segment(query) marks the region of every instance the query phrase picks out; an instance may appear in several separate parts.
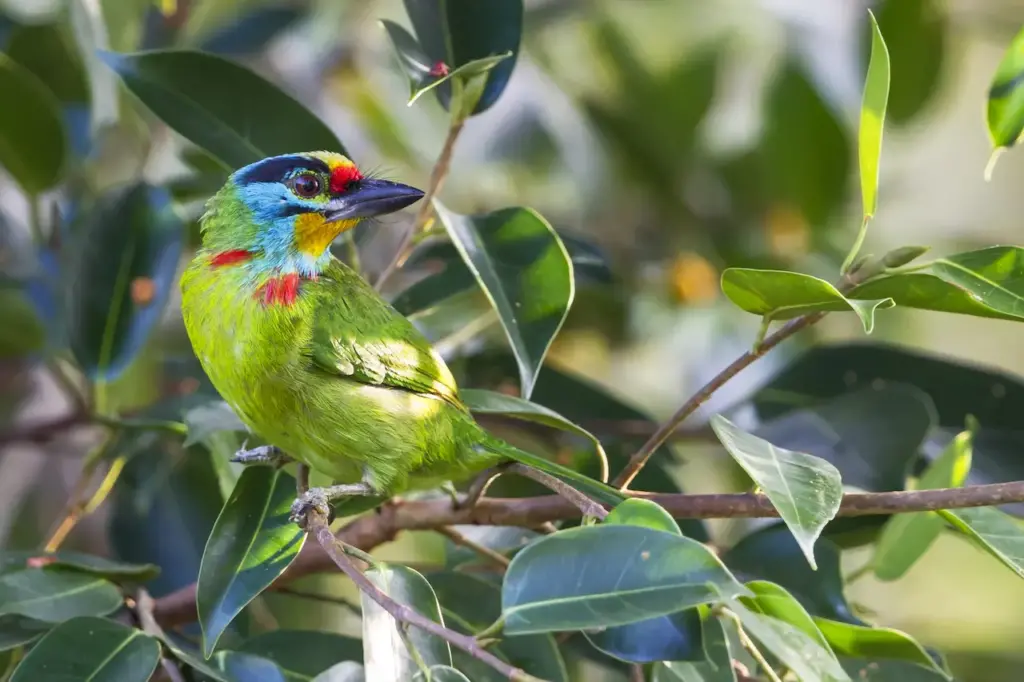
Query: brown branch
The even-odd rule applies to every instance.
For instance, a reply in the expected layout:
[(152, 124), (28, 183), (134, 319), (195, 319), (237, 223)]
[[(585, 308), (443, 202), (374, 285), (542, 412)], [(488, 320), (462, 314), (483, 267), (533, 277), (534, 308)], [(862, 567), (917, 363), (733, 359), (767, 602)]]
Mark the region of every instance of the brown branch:
[(77, 427), (92, 424), (91, 419), (89, 415), (83, 412), (74, 412), (54, 419), (32, 424), (0, 433), (0, 448), (7, 445), (18, 443), (29, 443), (42, 444), (50, 441), (67, 431)]
[[(398, 501), (381, 507), (379, 513), (361, 516), (343, 527), (337, 534), (339, 540), (366, 551), (392, 540), (402, 530), (431, 530), (453, 525), (498, 525), (534, 528), (546, 523), (580, 518), (582, 512), (570, 502), (556, 495), (506, 499), (484, 498), (471, 508), (454, 508), (448, 499)], [(849, 493), (844, 496), (837, 516), (844, 517), (927, 511), (997, 505), (1024, 502), (1024, 481), (955, 488), (875, 493)], [(691, 495), (631, 493), (659, 503), (676, 518), (685, 519), (777, 517), (778, 513), (765, 496), (748, 493)], [(165, 628), (196, 620), (195, 589), (194, 584), (157, 599), (154, 610), (155, 618)], [(277, 588), (303, 576), (328, 570), (333, 562), (315, 543), (308, 543), (299, 556), (275, 584)]]

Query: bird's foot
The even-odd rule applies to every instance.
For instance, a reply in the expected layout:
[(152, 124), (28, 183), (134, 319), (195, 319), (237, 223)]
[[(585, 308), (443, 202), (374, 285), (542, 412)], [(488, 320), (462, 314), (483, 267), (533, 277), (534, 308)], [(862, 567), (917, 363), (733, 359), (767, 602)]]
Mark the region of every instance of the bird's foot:
[(291, 508), (290, 520), (304, 527), (306, 517), (310, 512), (315, 511), (330, 521), (332, 517), (331, 503), (336, 499), (353, 496), (368, 496), (377, 494), (368, 483), (360, 482), (360, 483), (336, 485), (327, 487), (311, 488), (302, 494), (296, 499)]
[(230, 460), (231, 462), (240, 463), (244, 465), (268, 465), (278, 467), (288, 463), (292, 460), (283, 451), (272, 445), (259, 446), (251, 449), (246, 449), (244, 442), (243, 445)]

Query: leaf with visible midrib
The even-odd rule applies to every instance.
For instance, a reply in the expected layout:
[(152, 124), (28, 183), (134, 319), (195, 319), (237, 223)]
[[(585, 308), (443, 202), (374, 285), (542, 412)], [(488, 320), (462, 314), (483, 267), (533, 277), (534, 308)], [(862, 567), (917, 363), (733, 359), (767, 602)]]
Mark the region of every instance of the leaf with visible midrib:
[(30, 568), (24, 570), (6, 574), (0, 577), (0, 614), (18, 614), (46, 622), (60, 622), (76, 616), (93, 615), (105, 615), (118, 609), (122, 602), (120, 592), (112, 583), (95, 576), (67, 571), (38, 568)]
[(890, 84), (890, 68), (888, 51), (874, 14), (868, 9), (872, 31), (872, 39), (869, 65), (863, 94), (859, 135), (859, 157), (861, 181), (863, 212), (865, 219), (874, 215), (877, 204), (877, 195), (879, 175), (879, 159), (881, 151), (884, 124)]
[(261, 466), (250, 466), (243, 471), (215, 523), (204, 551), (197, 584), (196, 601), (199, 620), (203, 633), (203, 650), (207, 658), (212, 654), (218, 640), (230, 623), (247, 604), (273, 582), (293, 561), (305, 542), (306, 534), (289, 519), (291, 505), (295, 498), (295, 479), (282, 470)]
[(813, 549), (816, 540), (824, 527), (837, 513), (842, 497), (842, 485), (839, 471), (831, 464), (817, 457), (776, 447), (767, 441), (741, 430), (720, 414), (711, 418), (711, 426), (726, 449), (762, 490), (778, 511), (781, 518), (789, 527), (812, 567), (816, 568)]
[(987, 551), (1024, 579), (1024, 528), (1018, 520), (994, 507), (977, 507), (960, 509), (942, 510), (938, 512), (954, 527), (966, 534)]
[(1024, 29), (1021, 29), (1007, 48), (993, 78), (988, 95), (987, 122), (991, 142), (994, 148), (1014, 146), (1019, 139), (1024, 128)]

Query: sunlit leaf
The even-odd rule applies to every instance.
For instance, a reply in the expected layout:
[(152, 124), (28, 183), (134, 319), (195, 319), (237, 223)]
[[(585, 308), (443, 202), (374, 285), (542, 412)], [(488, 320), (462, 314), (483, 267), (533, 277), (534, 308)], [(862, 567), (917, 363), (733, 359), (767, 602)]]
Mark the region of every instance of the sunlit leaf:
[(103, 53), (103, 60), (115, 70), (131, 91), (168, 125), (191, 142), (207, 150), (229, 168), (238, 168), (270, 156), (289, 153), (323, 150), (345, 153), (344, 148), (327, 126), (295, 99), (248, 69), (216, 56), (188, 50), (164, 50), (129, 54)]
[(67, 144), (64, 127), (61, 120), (58, 101), (36, 76), (4, 54), (0, 53), (0, 99), (8, 103), (16, 102), (17, 106), (0, 106), (0, 164), (21, 186), (28, 194), (35, 195), (49, 189), (59, 182), (65, 163)]
[(858, 315), (866, 333), (872, 333), (874, 322), (874, 311), (894, 306), (893, 301), (887, 297), (873, 300), (854, 300), (844, 296), (833, 285), (822, 279), (796, 272), (739, 268), (728, 268), (722, 274), (721, 286), (723, 291), (732, 302), (745, 311), (760, 315), (770, 320), (783, 320), (814, 312), (831, 311), (853, 311)]
[(17, 614), (45, 622), (59, 622), (78, 616), (100, 616), (113, 612), (122, 605), (122, 597), (115, 585), (101, 578), (83, 573), (37, 568), (30, 568), (0, 576), (0, 615)]
[(38, 642), (18, 667), (10, 682), (66, 682), (70, 680), (87, 680), (91, 682), (147, 682), (159, 663), (160, 647), (156, 640), (141, 631), (107, 619), (92, 617), (77, 617), (60, 624)]
[(889, 659), (907, 661), (937, 670), (935, 663), (921, 645), (908, 635), (898, 630), (881, 627), (868, 627), (838, 622), (816, 617), (813, 621), (834, 652), (841, 657)]
[(842, 485), (839, 472), (834, 466), (817, 457), (776, 447), (769, 442), (741, 430), (719, 414), (711, 418), (711, 424), (726, 449), (766, 495), (794, 535), (812, 568), (816, 568), (813, 546), (825, 525), (837, 513), (842, 497)]
[(845, 658), (841, 661), (844, 668), (851, 678), (860, 682), (947, 682), (949, 678), (942, 674), (933, 670), (907, 661), (870, 659), (853, 659)]
[(1016, 35), (1004, 54), (993, 78), (988, 95), (987, 121), (990, 138), (994, 148), (1014, 146), (1019, 139), (1024, 128), (1024, 88), (1021, 83), (1024, 79), (1024, 28)]
[(529, 398), (547, 350), (564, 321), (574, 296), (573, 270), (566, 249), (550, 225), (537, 212), (524, 208), (509, 208), (486, 214), (469, 216), (453, 213), (435, 201), (436, 210), (450, 237), (496, 311), (519, 365), (522, 397)]
[(306, 534), (289, 519), (291, 505), (295, 501), (296, 489), (294, 479), (282, 470), (265, 467), (249, 467), (243, 471), (230, 498), (226, 502), (212, 530), (204, 552), (197, 585), (197, 609), (203, 632), (203, 649), (207, 658), (212, 654), (219, 638), (230, 623), (247, 604), (274, 581), (291, 564), (304, 544)]
[(645, 620), (716, 600), (719, 593), (738, 594), (742, 588), (712, 553), (700, 543), (671, 533), (639, 527), (604, 524), (567, 530), (537, 540), (517, 554), (506, 573), (502, 591), (502, 611), (506, 619), (505, 632), (512, 634), (608, 627)]
[(859, 146), (859, 156), (863, 211), (865, 219), (874, 215), (877, 204), (877, 195), (879, 176), (879, 160), (881, 152), (884, 122), (889, 93), (890, 71), (888, 50), (874, 14), (869, 11), (872, 33), (871, 53), (864, 89), (860, 115)]
[(745, 584), (754, 595), (752, 603), (755, 610), (765, 615), (785, 622), (801, 631), (817, 643), (823, 649), (829, 652), (829, 645), (812, 618), (793, 595), (789, 594), (785, 589), (774, 583), (766, 581), (753, 581)]
[(971, 508), (944, 510), (937, 512), (953, 526), (967, 535), (983, 548), (1020, 576), (1024, 578), (1024, 528), (1021, 523), (1012, 517), (992, 507)]
[[(887, 521), (877, 541), (872, 563), (875, 576), (881, 580), (897, 580), (924, 554), (941, 532), (945, 525), (941, 516), (933, 512), (918, 512), (895, 515)], [(951, 488), (963, 485), (970, 470), (972, 454), (972, 432), (968, 430), (957, 435), (939, 457), (935, 459), (917, 481), (915, 489)]]

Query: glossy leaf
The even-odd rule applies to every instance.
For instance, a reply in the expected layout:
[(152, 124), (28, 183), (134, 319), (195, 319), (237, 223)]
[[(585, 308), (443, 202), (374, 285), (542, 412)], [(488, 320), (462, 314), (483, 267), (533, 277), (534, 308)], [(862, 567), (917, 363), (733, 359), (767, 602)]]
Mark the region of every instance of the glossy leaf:
[(948, 682), (948, 677), (933, 670), (910, 662), (894, 660), (860, 659), (843, 658), (841, 662), (844, 668), (851, 678), (860, 682)]
[(618, 504), (605, 518), (604, 523), (621, 525), (638, 526), (667, 532), (682, 536), (678, 523), (663, 507), (652, 501), (639, 498), (630, 498)]
[(290, 508), (295, 499), (295, 479), (281, 470), (264, 467), (249, 467), (243, 471), (230, 498), (226, 502), (212, 530), (204, 552), (197, 585), (197, 609), (203, 632), (203, 653), (209, 658), (224, 630), (245, 606), (276, 579), (293, 561), (305, 542), (306, 534), (289, 520)]
[(7, 651), (30, 643), (38, 639), (52, 628), (52, 624), (15, 614), (0, 615), (0, 652)]
[(529, 398), (545, 355), (566, 317), (574, 296), (573, 270), (565, 247), (550, 225), (536, 212), (523, 208), (510, 208), (487, 214), (467, 216), (451, 212), (435, 201), (437, 213), (449, 236), (496, 311), (519, 365), (522, 397)]
[(876, 626), (869, 627), (837, 622), (821, 618), (815, 618), (814, 623), (836, 655), (843, 657), (903, 660), (937, 670), (935, 663), (922, 646), (908, 635), (898, 630)]
[(697, 662), (667, 661), (654, 665), (653, 682), (736, 682), (736, 675), (732, 664), (733, 658), (730, 648), (730, 641), (723, 624), (719, 619), (711, 616), (704, 616), (702, 623), (702, 632), (704, 660)]
[[(877, 541), (872, 563), (875, 576), (881, 580), (897, 580), (924, 554), (941, 532), (945, 524), (941, 516), (933, 512), (919, 512), (895, 515), (887, 521)], [(971, 466), (973, 433), (968, 430), (956, 436), (939, 457), (935, 459), (918, 480), (913, 489), (927, 489), (959, 487), (964, 484)]]
[(988, 95), (987, 121), (990, 140), (994, 148), (1014, 146), (1024, 130), (1024, 88), (1021, 84), (1024, 76), (1024, 28), (1014, 38), (1007, 49), (994, 75)]
[(831, 653), (828, 643), (816, 625), (814, 620), (806, 611), (795, 598), (778, 585), (765, 581), (754, 581), (746, 584), (755, 596), (751, 601), (754, 609), (761, 614), (783, 621), (803, 632), (823, 649)]
[(829, 282), (812, 276), (794, 272), (740, 268), (728, 268), (722, 274), (721, 284), (723, 292), (736, 305), (745, 311), (760, 315), (769, 320), (783, 320), (814, 312), (831, 311), (853, 311), (858, 315), (867, 334), (873, 330), (875, 310), (893, 307), (893, 301), (887, 297), (873, 300), (854, 300), (844, 296)]
[(237, 651), (263, 657), (276, 663), (288, 682), (305, 682), (343, 661), (361, 661), (363, 645), (359, 640), (329, 632), (313, 630), (273, 630), (248, 639), (237, 647)]
[(233, 651), (218, 651), (211, 661), (219, 674), (218, 678), (222, 677), (227, 682), (287, 682), (284, 672), (273, 661), (258, 655)]
[(876, 210), (879, 175), (879, 160), (881, 152), (885, 116), (889, 93), (890, 71), (888, 50), (874, 14), (869, 11), (872, 33), (871, 54), (864, 88), (860, 116), (859, 145), (859, 156), (863, 211), (865, 220), (873, 216)]
[(842, 498), (842, 484), (838, 470), (826, 461), (811, 455), (779, 448), (766, 441), (740, 429), (719, 414), (711, 419), (711, 425), (726, 449), (769, 499), (793, 534), (812, 568), (816, 568), (813, 547), (825, 524), (835, 516)]
[(152, 564), (136, 564), (115, 561), (104, 557), (68, 550), (67, 549), (55, 553), (24, 551), (3, 552), (0, 556), (0, 573), (6, 572), (7, 568), (20, 568), (36, 566), (45, 566), (51, 568), (63, 568), (89, 574), (117, 582), (145, 582), (159, 575), (159, 567)]
[(70, 281), (75, 283), (69, 294), (68, 323), (71, 349), (79, 363), (90, 376), (108, 381), (120, 375), (141, 349), (160, 317), (175, 279), (183, 242), (183, 224), (172, 208), (166, 190), (139, 183), (129, 188), (110, 193), (84, 214), (77, 228), (78, 242)]
[(738, 600), (731, 600), (728, 604), (729, 609), (738, 616), (745, 631), (752, 636), (769, 652), (777, 658), (803, 682), (830, 681), (849, 682), (849, 678), (831, 652), (798, 627), (787, 622), (758, 612), (749, 608)]
[[(367, 596), (360, 592), (363, 617), (363, 644), (365, 675), (368, 680), (384, 682), (402, 682), (413, 679), (419, 670), (416, 661), (410, 654), (395, 619)], [(367, 577), (379, 588), (395, 600), (412, 608), (421, 614), (443, 625), (444, 621), (436, 596), (429, 582), (414, 569), (402, 565), (381, 563), (366, 572)], [(452, 656), (449, 644), (445, 641), (416, 628), (409, 628), (407, 638), (427, 666), (452, 665)]]
[(944, 510), (937, 512), (952, 525), (975, 541), (978, 545), (1020, 576), (1024, 578), (1024, 526), (1014, 518), (992, 507), (977, 507), (960, 509)]
[(216, 56), (188, 50), (165, 50), (127, 54), (105, 52), (102, 57), (138, 98), (168, 125), (191, 142), (204, 149), (230, 168), (239, 168), (266, 157), (301, 151), (327, 150), (345, 153), (344, 148), (327, 126), (296, 100), (248, 69)]
[(860, 622), (853, 614), (844, 594), (844, 587), (839, 547), (825, 538), (820, 538), (814, 546), (816, 570), (812, 570), (802, 556), (803, 551), (784, 523), (777, 523), (748, 535), (721, 555), (722, 560), (740, 581), (763, 580), (778, 584), (792, 594), (810, 614), (848, 622)]
[(505, 632), (515, 634), (608, 627), (645, 620), (716, 600), (719, 594), (736, 594), (743, 591), (718, 559), (701, 544), (674, 534), (645, 528), (605, 525), (575, 528), (544, 537), (519, 552), (507, 570), (502, 589), (502, 612), (506, 619)]
[(60, 624), (38, 642), (18, 667), (10, 682), (65, 682), (69, 680), (87, 680), (91, 682), (147, 682), (159, 663), (160, 647), (157, 641), (141, 631), (107, 619), (92, 617), (77, 617)]
[(0, 576), (0, 615), (17, 614), (45, 622), (59, 622), (78, 616), (98, 616), (108, 614), (118, 609), (122, 602), (120, 593), (112, 583), (95, 576), (79, 573), (38, 568), (30, 568)]
[(67, 144), (65, 132), (60, 116), (59, 104), (55, 97), (33, 74), (4, 54), (0, 53), (0, 97), (6, 102), (17, 102), (17, 106), (0, 106), (0, 164), (29, 195), (36, 195), (59, 183), (65, 163)]
[[(446, 619), (452, 621), (449, 626), (459, 628), (456, 623), (460, 622), (468, 626), (466, 635), (481, 631), (498, 620), (501, 614), (501, 593), (499, 585), (472, 574), (449, 571), (431, 573), (426, 576), (434, 590)], [(558, 646), (552, 636), (547, 634), (532, 634), (506, 637), (494, 648), (512, 664), (530, 674), (550, 682), (568, 682), (569, 677)]]
[(1000, 319), (1024, 320), (1024, 248), (1009, 246), (995, 246), (979, 250), (952, 255), (917, 267), (910, 271), (886, 275), (869, 281), (855, 288), (847, 295), (851, 298), (874, 300), (877, 296), (892, 298), (898, 306)]
[(523, 399), (492, 391), (477, 389), (464, 389), (460, 391), (461, 400), (475, 413), (484, 414), (501, 415), (545, 425), (582, 436), (592, 443), (600, 461), (603, 473), (602, 480), (607, 481), (607, 456), (599, 440), (591, 433), (546, 407)]
[[(471, 62), (511, 52), (512, 56), (502, 61), (490, 71), (472, 110), (473, 114), (481, 113), (491, 107), (502, 93), (511, 75), (519, 49), (523, 20), (523, 0), (491, 0), (485, 4), (470, 0), (405, 0), (404, 4), (421, 47), (421, 56), (426, 56), (432, 66), (442, 62), (452, 71)], [(437, 88), (438, 99), (446, 109), (450, 106), (453, 90), (448, 84)]]

